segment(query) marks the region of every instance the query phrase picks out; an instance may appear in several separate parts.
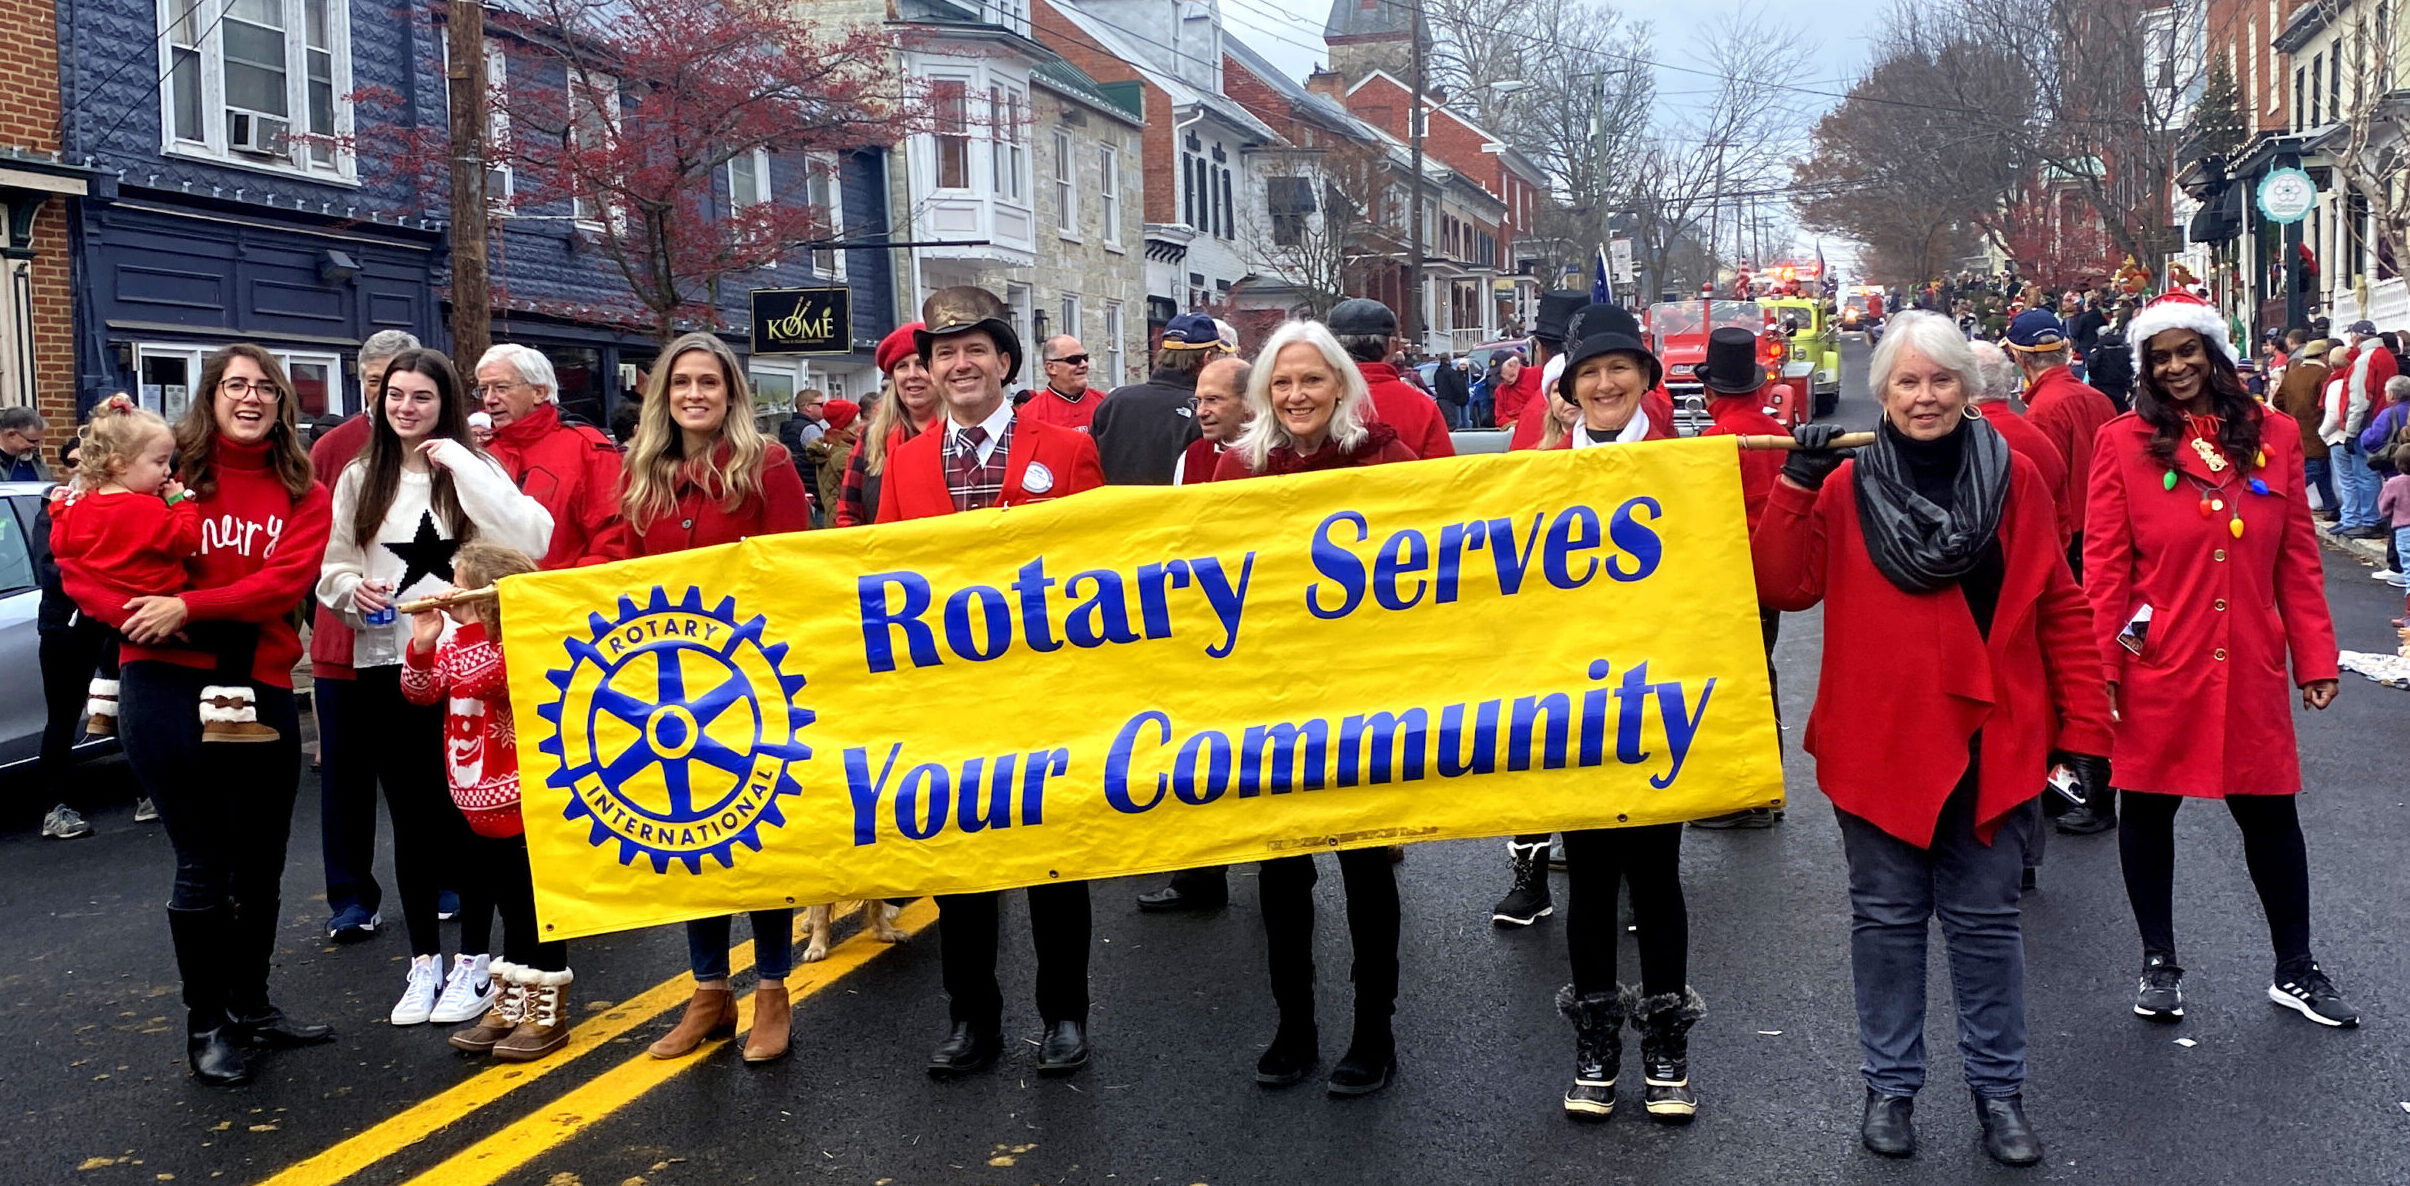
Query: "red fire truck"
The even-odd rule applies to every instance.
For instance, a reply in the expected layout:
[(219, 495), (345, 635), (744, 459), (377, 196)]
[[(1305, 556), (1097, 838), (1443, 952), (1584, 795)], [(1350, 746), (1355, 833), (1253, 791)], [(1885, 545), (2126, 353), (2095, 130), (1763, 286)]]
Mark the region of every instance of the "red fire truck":
[[(1682, 435), (1695, 435), (1709, 424), (1704, 388), (1695, 376), (1696, 367), (1704, 360), (1710, 331), (1730, 326), (1746, 329), (1759, 339), (1759, 360), (1771, 376), (1780, 376), (1790, 345), (1768, 311), (1756, 301), (1704, 298), (1652, 304), (1643, 324), (1665, 369), (1665, 385), (1675, 407), (1675, 426)], [(1795, 391), (1786, 400), (1779, 395), (1781, 384), (1773, 383), (1778, 392), (1768, 412), (1789, 427), (1810, 419), (1808, 393)]]

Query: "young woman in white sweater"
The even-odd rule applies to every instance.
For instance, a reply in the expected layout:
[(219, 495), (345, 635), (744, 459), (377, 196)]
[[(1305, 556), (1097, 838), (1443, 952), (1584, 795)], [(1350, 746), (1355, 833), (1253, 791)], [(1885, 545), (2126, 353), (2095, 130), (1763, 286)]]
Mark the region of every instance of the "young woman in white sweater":
[(444, 590), (452, 584), (452, 552), (469, 539), (484, 539), (532, 556), (546, 553), (553, 528), (551, 516), (472, 441), (466, 392), (449, 360), (432, 350), (411, 350), (394, 359), (370, 408), (373, 439), (333, 483), (333, 524), (316, 595), (327, 609), (343, 614), (357, 632), (354, 647), (355, 688), (347, 694), (346, 712), (378, 727), (340, 732), (337, 744), (354, 748), (383, 787), (394, 834), (396, 875), (412, 957), (405, 991), (389, 1017), (394, 1024), (465, 1022), (486, 1012), (498, 995), (488, 976), (492, 904), (464, 893), (461, 948), (450, 977), (444, 975), (437, 907), (442, 871), (468, 851), (468, 828), (446, 789), (443, 707), (411, 705), (402, 695), (399, 674), (412, 623), (392, 610), (394, 603)]

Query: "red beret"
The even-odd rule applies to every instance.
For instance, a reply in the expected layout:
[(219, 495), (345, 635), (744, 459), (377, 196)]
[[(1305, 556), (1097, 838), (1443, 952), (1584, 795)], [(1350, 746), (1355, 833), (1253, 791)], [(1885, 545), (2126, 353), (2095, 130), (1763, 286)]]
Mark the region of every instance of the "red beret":
[(849, 426), (858, 418), (860, 411), (859, 405), (852, 401), (840, 399), (826, 400), (823, 406), (823, 417), (827, 422), (831, 430), (841, 430)]
[(914, 333), (926, 328), (922, 322), (915, 322), (900, 327), (884, 338), (878, 346), (875, 356), (877, 367), (883, 374), (892, 372), (894, 366), (906, 357), (918, 354)]

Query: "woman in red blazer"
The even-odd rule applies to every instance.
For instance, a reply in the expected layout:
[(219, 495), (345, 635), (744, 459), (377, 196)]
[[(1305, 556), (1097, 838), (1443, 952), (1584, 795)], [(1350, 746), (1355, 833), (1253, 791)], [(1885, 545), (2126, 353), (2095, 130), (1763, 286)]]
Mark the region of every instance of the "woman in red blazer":
[(1968, 407), (1979, 380), (1965, 338), (1939, 314), (1899, 313), (1871, 359), (1870, 382), (1885, 408), (1877, 443), (1849, 461), (1829, 447), (1837, 425), (1805, 424), (1752, 540), (1760, 602), (1787, 612), (1826, 602), (1820, 686), (1803, 741), (1841, 824), (1850, 880), (1853, 978), (1867, 1088), (1861, 1140), (1875, 1153), (1906, 1157), (1914, 1151), (1911, 1105), (1924, 1079), (1925, 953), (1930, 919), (1940, 916), (1955, 983), (1962, 1058), (1990, 1156), (2015, 1166), (2038, 1162), (2042, 1149), (2021, 1109), (2026, 1050), (2018, 886), (2049, 767), (2064, 764), (2088, 787), (2104, 786), (2109, 726), (2087, 606), (2059, 547), (2055, 505), (2037, 470)]
[[(694, 332), (672, 342), (648, 379), (639, 425), (623, 466), (621, 523), (602, 545), (614, 559), (659, 555), (809, 528), (811, 513), (806, 491), (786, 449), (757, 430), (741, 361), (717, 336)], [(684, 1057), (706, 1039), (732, 1037), (737, 1013), (729, 980), (730, 918), (689, 921), (686, 927), (696, 991), (681, 1021), (648, 1051), (656, 1058)], [(790, 1005), (785, 980), (792, 968), (792, 909), (751, 911), (758, 974), (753, 1025), (740, 1052), (747, 1063), (774, 1060), (789, 1050)]]
[[(1324, 471), (1417, 460), (1391, 426), (1377, 419), (1362, 375), (1331, 332), (1318, 321), (1285, 322), (1267, 338), (1249, 378), (1246, 396), (1253, 420), (1219, 460), (1215, 481)], [(1336, 854), (1345, 886), (1349, 935), (1353, 956), (1354, 1013), (1351, 1043), (1327, 1082), (1331, 1096), (1362, 1096), (1387, 1087), (1398, 1069), (1391, 1021), (1397, 993), (1400, 904), (1392, 860), (1385, 847), (1347, 849)], [(1278, 1013), (1277, 1033), (1257, 1063), (1256, 1082), (1268, 1087), (1288, 1087), (1304, 1080), (1320, 1061), (1315, 1005), (1314, 886), (1319, 876), (1311, 854), (1263, 860), (1258, 883), (1272, 993)]]
[(2325, 1026), (2355, 1026), (2358, 1016), (2311, 957), (2306, 851), (2294, 801), (2301, 779), (2289, 706), (2286, 658), (2305, 705), (2323, 710), (2337, 692), (2338, 654), (2304, 482), (2299, 426), (2287, 415), (2271, 414), (2244, 391), (2221, 317), (2192, 297), (2168, 296), (2147, 305), (2128, 332), (2138, 356), (2134, 411), (2105, 424), (2095, 446), (2083, 543), (2095, 632), (2119, 721), (2111, 760), (2126, 806), (2119, 827), (2125, 879), (2145, 950), (2136, 1014), (2169, 1023), (2183, 1016), (2172, 916), (2175, 812), (2186, 797), (2222, 799), (2241, 830), (2250, 872), (2266, 910), (2277, 961), (2269, 998)]

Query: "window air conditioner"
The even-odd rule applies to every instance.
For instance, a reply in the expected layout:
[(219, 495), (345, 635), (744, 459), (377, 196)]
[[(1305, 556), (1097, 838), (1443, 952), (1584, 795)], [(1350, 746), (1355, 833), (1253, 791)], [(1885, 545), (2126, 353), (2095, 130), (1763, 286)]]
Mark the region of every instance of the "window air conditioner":
[(228, 113), (228, 147), (233, 152), (253, 156), (282, 158), (290, 155), (288, 140), (289, 120), (261, 113), (230, 109)]

